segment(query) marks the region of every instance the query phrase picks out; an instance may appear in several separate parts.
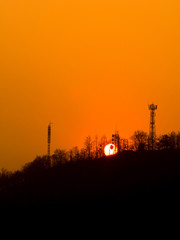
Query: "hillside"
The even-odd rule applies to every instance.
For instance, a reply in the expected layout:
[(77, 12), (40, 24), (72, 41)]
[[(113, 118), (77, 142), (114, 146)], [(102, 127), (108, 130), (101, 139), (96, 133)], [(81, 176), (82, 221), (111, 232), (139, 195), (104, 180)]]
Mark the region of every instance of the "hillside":
[(94, 160), (84, 160), (73, 162), (64, 163), (53, 167), (42, 168), (28, 168), (23, 171), (18, 171), (9, 176), (1, 176), (0, 183), (0, 204), (1, 208), (12, 207), (26, 208), (33, 207), (52, 208), (50, 207), (60, 208), (60, 206), (81, 206), (90, 204), (96, 206), (100, 204), (105, 205), (110, 204), (118, 206), (122, 204), (125, 206), (158, 206), (163, 204), (167, 206), (171, 205), (175, 206), (179, 200), (180, 172), (180, 151), (174, 151), (140, 152), (130, 152), (126, 151), (117, 155)]

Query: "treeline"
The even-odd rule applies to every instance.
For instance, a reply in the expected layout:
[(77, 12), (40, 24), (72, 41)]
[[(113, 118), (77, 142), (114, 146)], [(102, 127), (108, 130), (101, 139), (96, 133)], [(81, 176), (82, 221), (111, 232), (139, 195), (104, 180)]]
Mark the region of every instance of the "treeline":
[[(12, 186), (10, 185), (15, 185), (23, 182), (27, 178), (31, 178), (35, 175), (43, 172), (49, 169), (54, 168), (71, 163), (76, 164), (79, 162), (85, 162), (98, 159), (104, 158), (104, 147), (106, 144), (111, 142), (111, 140), (107, 140), (106, 136), (102, 136), (99, 141), (97, 135), (94, 140), (89, 136), (85, 138), (84, 147), (81, 149), (75, 147), (67, 151), (60, 149), (56, 149), (50, 158), (46, 155), (42, 156), (38, 156), (31, 162), (27, 163), (23, 166), (21, 170), (18, 170), (14, 172), (9, 171), (5, 169), (1, 169), (0, 176), (0, 191), (8, 188)], [(180, 147), (180, 133), (170, 132), (172, 133), (162, 135), (156, 138), (155, 151), (178, 151), (179, 153)], [(148, 152), (148, 134), (143, 131), (135, 131), (132, 137), (131, 136), (131, 141), (125, 149), (131, 152)], [(126, 152), (121, 144), (120, 152)]]
[[(56, 149), (50, 158), (46, 155), (42, 156), (38, 156), (31, 162), (27, 163), (23, 166), (21, 170), (15, 172), (14, 174), (19, 174), (20, 172), (25, 173), (29, 171), (40, 171), (48, 168), (54, 166), (54, 167), (63, 164), (70, 162), (74, 162), (88, 160), (98, 159), (104, 157), (104, 149), (105, 145), (112, 142), (112, 138), (108, 140), (104, 134), (99, 140), (97, 136), (93, 139), (89, 136), (85, 139), (84, 143), (84, 147), (80, 149), (76, 146), (71, 149), (67, 151), (62, 149)], [(136, 152), (147, 151), (149, 150), (149, 138), (147, 133), (139, 130), (134, 132), (133, 136), (131, 136), (129, 141), (126, 141), (126, 146), (124, 146), (124, 139), (120, 139), (120, 146), (119, 151), (122, 152), (127, 150)], [(154, 150), (158, 151), (165, 150), (180, 150), (180, 132), (171, 132), (171, 133), (158, 136), (155, 140), (155, 146)], [(0, 173), (0, 189), (6, 179), (13, 175), (13, 173), (3, 168)]]
[[(180, 148), (180, 132), (177, 132), (177, 133), (173, 131), (172, 133), (166, 134), (161, 135), (155, 138), (154, 139), (154, 150), (179, 150)], [(149, 141), (149, 137), (147, 133), (143, 131), (135, 131), (133, 136), (131, 137), (132, 141), (131, 149), (137, 151), (143, 151), (151, 149), (150, 146)]]
[[(108, 140), (106, 136), (104, 134), (99, 141), (97, 136), (93, 139), (89, 136), (85, 138), (84, 146), (81, 150), (77, 146), (67, 151), (60, 149), (55, 150), (52, 156), (51, 155), (52, 166), (67, 162), (71, 161), (75, 161), (90, 159), (97, 159), (105, 156), (104, 151), (104, 149), (105, 145), (112, 142), (112, 138)], [(119, 151), (121, 152), (129, 150), (132, 151), (146, 151), (151, 150), (149, 143), (149, 137), (147, 133), (139, 130), (134, 132), (133, 136), (131, 136), (129, 140), (121, 138), (120, 137), (119, 146)], [(154, 150), (158, 151), (163, 150), (180, 150), (180, 132), (172, 132), (168, 134), (161, 135), (155, 138), (154, 143)]]

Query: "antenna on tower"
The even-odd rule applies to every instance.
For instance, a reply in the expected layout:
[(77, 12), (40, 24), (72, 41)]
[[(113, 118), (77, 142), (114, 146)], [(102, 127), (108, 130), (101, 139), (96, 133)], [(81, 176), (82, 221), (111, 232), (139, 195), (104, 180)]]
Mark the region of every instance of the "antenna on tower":
[(150, 123), (149, 138), (149, 149), (154, 150), (155, 144), (156, 133), (155, 128), (155, 110), (157, 110), (157, 105), (151, 104), (150, 106), (149, 104), (150, 116)]

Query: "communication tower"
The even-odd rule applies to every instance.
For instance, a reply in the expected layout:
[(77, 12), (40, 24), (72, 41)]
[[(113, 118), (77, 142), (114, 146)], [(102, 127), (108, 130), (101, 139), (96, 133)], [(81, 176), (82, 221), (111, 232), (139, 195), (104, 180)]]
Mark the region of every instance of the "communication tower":
[(119, 153), (121, 148), (120, 143), (120, 139), (119, 132), (117, 131), (115, 131), (115, 134), (112, 134), (112, 142), (117, 148), (117, 149)]
[(51, 137), (51, 121), (48, 126), (48, 157), (50, 157), (50, 151)]
[(151, 104), (150, 106), (149, 104), (150, 116), (150, 123), (149, 138), (149, 149), (154, 150), (155, 144), (156, 133), (155, 128), (155, 110), (157, 110), (157, 105)]

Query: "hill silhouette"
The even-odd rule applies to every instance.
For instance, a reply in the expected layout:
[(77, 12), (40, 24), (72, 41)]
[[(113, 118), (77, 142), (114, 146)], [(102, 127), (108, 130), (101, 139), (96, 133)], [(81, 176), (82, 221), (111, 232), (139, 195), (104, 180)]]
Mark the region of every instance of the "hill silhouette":
[(93, 206), (118, 206), (141, 207), (160, 207), (164, 206), (169, 207), (178, 205), (179, 200), (180, 170), (180, 151), (145, 151), (141, 152), (125, 151), (113, 156), (99, 158), (94, 160), (90, 159), (72, 162), (68, 162), (51, 167), (42, 165), (42, 159), (32, 167), (32, 165), (10, 175), (6, 174), (0, 176), (0, 204), (1, 208), (17, 207), (20, 208), (60, 208), (63, 206)]

